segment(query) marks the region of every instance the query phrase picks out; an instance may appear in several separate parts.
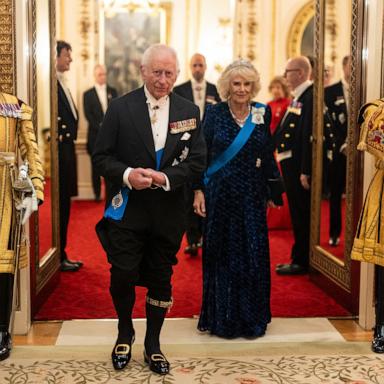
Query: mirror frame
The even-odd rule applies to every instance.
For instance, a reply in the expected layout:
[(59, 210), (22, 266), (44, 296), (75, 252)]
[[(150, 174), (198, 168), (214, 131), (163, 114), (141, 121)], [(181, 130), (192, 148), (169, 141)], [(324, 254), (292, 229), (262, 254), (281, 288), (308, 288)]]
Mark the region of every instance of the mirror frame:
[[(39, 233), (45, 228), (39, 228), (39, 212), (36, 212), (31, 222), (31, 255), (31, 284), (32, 318), (47, 295), (47, 290), (51, 289), (52, 285), (58, 283), (59, 276), (58, 272), (60, 263), (59, 246), (59, 218), (58, 214), (59, 208), (58, 194), (59, 192), (58, 173), (57, 122), (57, 84), (55, 66), (56, 39), (55, 32), (56, 25), (55, 16), (55, 2), (47, 0), (49, 16), (50, 52), (50, 85), (51, 91), (50, 100), (51, 118), (50, 116), (51, 134), (50, 148), (51, 162), (51, 197), (52, 231), (52, 243), (51, 247), (42, 258), (39, 254)], [(37, 39), (36, 16), (37, 9), (36, 0), (29, 1), (29, 18), (31, 58), (30, 63), (30, 76), (29, 87), (31, 106), (35, 112), (33, 116), (33, 123), (36, 131), (37, 129), (37, 109), (38, 105), (37, 84), (37, 78), (36, 43)]]
[(286, 53), (288, 58), (297, 56), (301, 55), (301, 45), (304, 32), (307, 26), (309, 21), (315, 16), (315, 0), (309, 0), (297, 13), (292, 23), (288, 33), (287, 40), (287, 44)]
[(350, 254), (363, 200), (363, 154), (356, 150), (359, 137), (359, 128), (357, 124), (358, 109), (363, 104), (364, 90), (364, 76), (362, 55), (363, 43), (363, 28), (367, 25), (364, 19), (366, 15), (364, 11), (364, 0), (351, 0), (352, 7), (351, 54), (351, 65), (350, 106), (348, 116), (348, 127), (347, 138), (348, 142), (347, 153), (346, 200), (345, 235), (344, 260), (339, 259), (320, 246), (320, 214), (322, 181), (323, 131), (323, 113), (324, 87), (323, 83), (324, 61), (324, 49), (326, 0), (316, 0), (315, 25), (315, 34), (314, 39), (317, 67), (315, 72), (314, 95), (313, 162), (312, 169), (313, 173), (311, 199), (311, 237), (310, 242), (311, 246), (310, 265), (346, 292), (356, 294), (356, 287), (352, 287), (352, 276), (358, 265), (351, 261)]

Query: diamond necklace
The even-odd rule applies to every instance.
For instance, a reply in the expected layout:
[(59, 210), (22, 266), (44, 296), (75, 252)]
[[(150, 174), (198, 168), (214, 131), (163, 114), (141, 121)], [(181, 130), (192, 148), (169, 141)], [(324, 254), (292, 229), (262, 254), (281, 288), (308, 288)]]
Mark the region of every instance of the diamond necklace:
[(251, 105), (249, 103), (248, 106), (248, 110), (246, 116), (242, 119), (238, 118), (232, 110), (230, 106), (230, 103), (228, 103), (228, 106), (231, 114), (236, 123), (238, 123), (240, 125), (244, 125), (244, 124), (248, 117), (251, 109)]

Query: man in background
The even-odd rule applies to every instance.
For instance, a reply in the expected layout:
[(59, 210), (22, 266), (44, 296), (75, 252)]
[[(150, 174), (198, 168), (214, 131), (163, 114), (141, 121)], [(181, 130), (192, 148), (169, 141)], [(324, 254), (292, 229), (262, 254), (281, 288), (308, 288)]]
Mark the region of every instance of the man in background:
[[(83, 104), (85, 116), (88, 122), (87, 146), (87, 150), (90, 156), (92, 156), (98, 132), (101, 125), (109, 103), (113, 98), (117, 97), (117, 90), (107, 85), (107, 73), (104, 65), (97, 64), (94, 69), (94, 73), (95, 85), (83, 93)], [(96, 202), (100, 200), (101, 186), (101, 177), (92, 163), (92, 184)]]
[(71, 205), (71, 197), (77, 195), (77, 166), (75, 148), (74, 142), (77, 137), (78, 121), (78, 113), (75, 104), (68, 87), (65, 72), (69, 71), (72, 60), (71, 54), (72, 49), (70, 44), (58, 39), (56, 48), (57, 50), (56, 66), (58, 82), (57, 84), (58, 92), (58, 123), (57, 121), (58, 137), (59, 179), (59, 196), (60, 230), (60, 244), (61, 266), (61, 271), (76, 271), (82, 266), (82, 262), (69, 260), (65, 251), (67, 243), (67, 236)]
[[(205, 58), (201, 53), (196, 53), (191, 57), (190, 64), (192, 79), (175, 87), (174, 92), (192, 102), (198, 106), (200, 110), (200, 116), (202, 120), (207, 103), (208, 104), (215, 104), (221, 101), (217, 89), (215, 85), (206, 81), (205, 78), (205, 74), (207, 67)], [(198, 248), (201, 247), (201, 238), (202, 234), (201, 225), (201, 218), (193, 212), (193, 201), (194, 195), (190, 185), (186, 185), (187, 220), (187, 228), (186, 233), (188, 245), (184, 252), (192, 256), (196, 256), (198, 253)]]
[(313, 112), (313, 86), (310, 80), (311, 70), (311, 65), (307, 57), (301, 56), (288, 60), (284, 74), (291, 89), (294, 97), (283, 118), (274, 132), (274, 136), (277, 152), (277, 159), (280, 163), (288, 200), (294, 235), (294, 242), (291, 252), (291, 263), (278, 265), (276, 269), (277, 274), (286, 275), (302, 274), (307, 272), (309, 264), (310, 209), (310, 196), (311, 152), (311, 143)]
[(325, 88), (324, 94), (327, 110), (333, 124), (333, 128), (335, 147), (334, 146), (332, 161), (329, 163), (328, 170), (330, 214), (330, 221), (329, 244), (336, 247), (339, 244), (342, 225), (341, 203), (346, 181), (346, 158), (345, 154), (348, 123), (349, 89), (351, 70), (351, 56), (345, 56), (342, 61), (343, 77), (339, 82)]

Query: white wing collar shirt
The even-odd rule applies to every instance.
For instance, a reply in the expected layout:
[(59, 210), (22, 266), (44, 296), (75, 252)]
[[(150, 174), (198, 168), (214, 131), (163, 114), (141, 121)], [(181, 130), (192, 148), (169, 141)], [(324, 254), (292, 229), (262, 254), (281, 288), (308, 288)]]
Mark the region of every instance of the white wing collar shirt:
[[(164, 149), (168, 132), (169, 118), (170, 100), (168, 95), (158, 99), (155, 98), (151, 95), (146, 86), (144, 86), (144, 90), (147, 101), (146, 101), (150, 118), (155, 149), (156, 152), (160, 150)], [(123, 175), (123, 180), (126, 185), (132, 190), (132, 187), (128, 180), (129, 174), (133, 168), (128, 167)], [(170, 183), (168, 177), (164, 174), (166, 182), (166, 185), (159, 186), (166, 191), (170, 191)]]
[(308, 87), (312, 85), (313, 82), (309, 80), (306, 80), (292, 91), (292, 94), (294, 98), (294, 100), (298, 100), (300, 97), (305, 91)]
[(95, 89), (102, 108), (103, 113), (105, 114), (108, 105), (107, 100), (107, 89), (106, 84), (102, 84), (102, 85), (96, 83), (95, 85)]
[(200, 111), (200, 118), (202, 119), (203, 113), (204, 115), (205, 98), (207, 85), (205, 80), (199, 83), (194, 79), (192, 77), (191, 81), (194, 103), (199, 107)]
[(65, 75), (64, 72), (61, 72), (57, 71), (57, 77), (63, 89), (69, 104), (74, 117), (75, 117), (76, 121), (78, 117), (77, 115), (77, 111), (73, 100), (69, 89), (67, 86), (67, 80)]

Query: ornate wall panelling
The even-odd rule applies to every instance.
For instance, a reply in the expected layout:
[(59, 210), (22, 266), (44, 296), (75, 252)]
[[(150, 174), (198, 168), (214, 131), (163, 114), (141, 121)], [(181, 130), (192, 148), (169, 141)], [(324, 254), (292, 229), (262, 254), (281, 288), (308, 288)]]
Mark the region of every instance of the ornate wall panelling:
[(235, 51), (234, 53), (236, 58), (244, 58), (249, 60), (254, 64), (256, 64), (258, 57), (258, 45), (257, 47), (259, 25), (258, 24), (258, 4), (257, 0), (238, 0), (236, 6), (236, 15), (235, 36), (234, 43)]
[(16, 70), (15, 35), (15, 7), (14, 0), (0, 0), (0, 89), (4, 92), (14, 94), (16, 89)]

